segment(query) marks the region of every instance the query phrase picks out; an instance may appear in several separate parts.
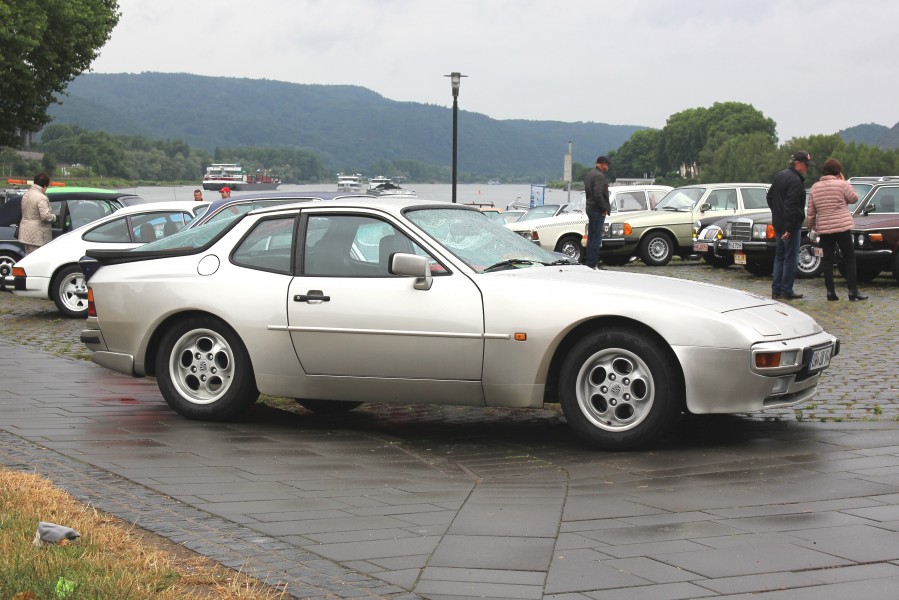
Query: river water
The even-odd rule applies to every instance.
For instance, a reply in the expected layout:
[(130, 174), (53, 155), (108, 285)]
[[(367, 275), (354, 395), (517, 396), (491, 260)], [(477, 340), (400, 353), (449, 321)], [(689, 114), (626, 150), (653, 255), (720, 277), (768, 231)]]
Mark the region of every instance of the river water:
[[(528, 184), (504, 184), (492, 185), (486, 184), (457, 184), (457, 202), (461, 204), (468, 203), (493, 203), (495, 207), (504, 208), (518, 199), (528, 203), (532, 187)], [(151, 202), (182, 200), (193, 200), (193, 191), (200, 186), (142, 186), (131, 188), (118, 188), (122, 191), (132, 192)], [(452, 188), (450, 184), (411, 184), (403, 186), (416, 192), (420, 199), (424, 199), (451, 202), (452, 197)], [(303, 185), (285, 184), (279, 185), (278, 192), (307, 192), (336, 191), (336, 184), (313, 184)], [(562, 204), (569, 201), (568, 191), (545, 188), (544, 204)], [(220, 199), (219, 192), (204, 191), (204, 198), (209, 201)], [(581, 194), (581, 191), (572, 191), (570, 197), (576, 201)], [(231, 197), (237, 197), (246, 192), (233, 192)]]

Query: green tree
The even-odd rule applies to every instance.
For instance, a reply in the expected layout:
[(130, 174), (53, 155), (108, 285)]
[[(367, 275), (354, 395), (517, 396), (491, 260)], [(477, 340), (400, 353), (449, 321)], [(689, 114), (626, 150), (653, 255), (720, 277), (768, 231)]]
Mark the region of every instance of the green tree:
[(701, 179), (702, 183), (727, 182), (769, 182), (778, 170), (778, 154), (776, 144), (766, 132), (760, 132), (738, 135), (725, 140), (710, 156), (703, 170)]
[(656, 164), (656, 151), (660, 136), (660, 131), (654, 129), (638, 130), (617, 150), (610, 153), (610, 158), (614, 167), (616, 176), (630, 178), (653, 177), (657, 169)]
[(108, 39), (120, 16), (117, 0), (0, 0), (0, 145), (21, 146), (25, 135), (38, 132), (50, 119), (46, 110), (65, 89), (69, 82), (88, 68)]

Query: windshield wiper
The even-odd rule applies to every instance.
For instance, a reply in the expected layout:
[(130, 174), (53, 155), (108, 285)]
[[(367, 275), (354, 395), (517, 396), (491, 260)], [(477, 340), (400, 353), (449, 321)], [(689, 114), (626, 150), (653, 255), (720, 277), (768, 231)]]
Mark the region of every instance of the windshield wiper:
[(513, 258), (514, 259), (509, 259), (498, 262), (488, 267), (483, 270), (484, 273), (510, 268), (521, 265), (525, 265), (544, 264), (531, 259)]
[(669, 211), (680, 212), (685, 210), (687, 209), (684, 209), (676, 207), (664, 207), (663, 210)]

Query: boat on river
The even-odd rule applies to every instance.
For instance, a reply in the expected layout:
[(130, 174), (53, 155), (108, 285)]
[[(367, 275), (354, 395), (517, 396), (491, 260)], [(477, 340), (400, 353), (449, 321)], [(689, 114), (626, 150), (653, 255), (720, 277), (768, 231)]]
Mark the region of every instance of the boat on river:
[(203, 180), (202, 186), (204, 190), (213, 191), (218, 191), (227, 186), (233, 191), (258, 191), (275, 190), (281, 184), (281, 180), (273, 176), (269, 170), (261, 169), (248, 174), (241, 165), (236, 163), (217, 163), (207, 167)]
[(349, 174), (337, 173), (337, 191), (341, 192), (354, 194), (365, 193), (366, 189), (366, 180), (362, 174)]

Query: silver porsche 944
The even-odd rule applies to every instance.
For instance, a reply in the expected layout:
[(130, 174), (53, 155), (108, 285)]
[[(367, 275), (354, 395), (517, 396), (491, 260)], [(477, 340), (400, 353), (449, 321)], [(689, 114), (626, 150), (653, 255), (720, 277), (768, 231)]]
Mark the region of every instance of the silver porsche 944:
[(265, 208), (191, 229), (129, 251), (93, 250), (80, 262), (88, 282), (89, 316), (81, 338), (99, 365), (134, 376), (155, 376), (162, 395), (173, 410), (190, 419), (223, 420), (236, 418), (263, 394), (293, 398), (312, 411), (348, 411), (364, 402), (424, 403), (535, 408), (558, 401), (571, 428), (592, 446), (609, 449), (631, 449), (658, 439), (681, 413), (738, 413), (799, 404), (813, 397), (821, 374), (839, 350), (839, 341), (802, 312), (768, 298), (720, 287), (656, 276), (589, 269), (540, 248), (470, 207), (415, 199), (380, 199), (376, 201), (352, 199)]

